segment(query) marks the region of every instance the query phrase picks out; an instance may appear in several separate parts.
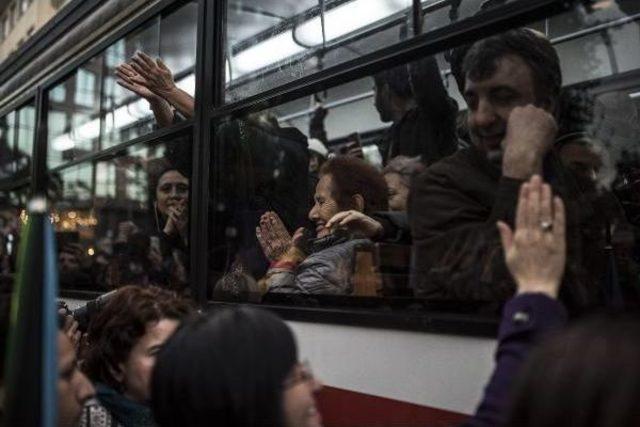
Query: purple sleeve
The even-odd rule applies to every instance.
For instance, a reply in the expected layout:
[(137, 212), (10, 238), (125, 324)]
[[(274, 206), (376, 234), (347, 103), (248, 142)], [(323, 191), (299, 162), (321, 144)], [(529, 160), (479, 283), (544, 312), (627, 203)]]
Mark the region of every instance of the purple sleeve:
[(498, 346), (495, 357), (496, 364), (490, 380), (485, 389), (483, 398), (476, 411), (475, 415), (462, 425), (469, 427), (499, 426), (505, 424), (512, 385), (523, 362), (534, 344), (551, 331), (559, 328), (567, 322), (567, 314), (563, 305), (556, 300), (542, 294), (523, 294), (512, 298), (506, 303), (501, 321), (498, 339)]

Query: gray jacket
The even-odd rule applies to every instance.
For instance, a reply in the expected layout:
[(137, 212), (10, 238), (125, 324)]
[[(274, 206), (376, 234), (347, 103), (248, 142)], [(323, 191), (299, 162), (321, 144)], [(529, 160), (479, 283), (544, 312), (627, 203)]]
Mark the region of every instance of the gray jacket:
[(284, 269), (271, 269), (269, 273), (268, 286), (270, 292), (345, 295), (351, 294), (352, 288), (350, 280), (353, 270), (354, 248), (360, 244), (371, 244), (370, 239), (353, 239), (327, 248), (311, 254), (292, 271)]

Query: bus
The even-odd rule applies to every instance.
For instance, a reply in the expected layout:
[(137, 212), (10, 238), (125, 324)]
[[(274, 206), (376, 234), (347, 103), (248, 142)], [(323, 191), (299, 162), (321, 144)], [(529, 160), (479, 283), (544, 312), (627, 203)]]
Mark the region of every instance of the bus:
[[(452, 151), (473, 146), (467, 125), (468, 108), (457, 77), (457, 52), (474, 42), (518, 28), (528, 28), (549, 39), (558, 54), (562, 73), (562, 102), (556, 115), (561, 136), (554, 147), (566, 168), (576, 174), (581, 196), (597, 199), (591, 221), (602, 227), (593, 236), (603, 254), (590, 261), (602, 266), (603, 276), (596, 277), (604, 305), (637, 307), (640, 210), (640, 4), (634, 0), (225, 0), (91, 1), (73, 0), (0, 67), (0, 267), (3, 287), (11, 284), (27, 199), (39, 193), (48, 197), (57, 237), (61, 296), (72, 310), (86, 305), (89, 315), (115, 288), (127, 284), (164, 286), (187, 295), (204, 308), (244, 304), (260, 305), (281, 315), (296, 332), (302, 358), (312, 360), (315, 373), (326, 384), (319, 399), (327, 426), (404, 426), (457, 424), (473, 413), (491, 373), (502, 298), (483, 295), (426, 295), (420, 288), (419, 272), (433, 267), (416, 255), (411, 226), (403, 236), (357, 245), (333, 273), (346, 275), (345, 288), (334, 292), (269, 292), (264, 276), (274, 261), (257, 236), (255, 227), (290, 242), (297, 227), (316, 228), (309, 220), (320, 164), (335, 156), (356, 155), (387, 175), (395, 173), (410, 192), (411, 179), (389, 166), (398, 154), (409, 164), (422, 164), (411, 175), (417, 175), (439, 160), (425, 158), (431, 140), (420, 139), (407, 149), (393, 145), (392, 134), (413, 110), (426, 108), (449, 115), (439, 124), (453, 128)], [(157, 80), (140, 83), (141, 67), (152, 69)], [(262, 229), (261, 217), (272, 211), (277, 224)], [(480, 282), (486, 265), (470, 264)], [(395, 211), (406, 218), (406, 203)]]

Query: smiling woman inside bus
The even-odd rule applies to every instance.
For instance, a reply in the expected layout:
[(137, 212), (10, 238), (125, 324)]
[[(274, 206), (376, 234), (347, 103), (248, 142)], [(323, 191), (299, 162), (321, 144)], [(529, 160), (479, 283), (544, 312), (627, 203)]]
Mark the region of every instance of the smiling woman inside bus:
[(300, 228), (290, 237), (275, 214), (270, 212), (263, 216), (256, 233), (265, 254), (272, 262), (265, 279), (265, 284), (269, 292), (305, 293), (318, 294), (349, 294), (353, 291), (350, 279), (353, 268), (354, 249), (359, 245), (369, 244), (370, 240), (362, 237), (361, 233), (348, 233), (340, 228), (330, 228), (328, 223), (338, 212), (351, 211), (367, 213), (388, 209), (387, 186), (381, 173), (360, 159), (352, 157), (335, 157), (323, 165), (320, 171), (320, 178), (315, 190), (314, 204), (308, 214), (309, 220), (315, 224), (315, 238), (308, 238), (309, 232)]

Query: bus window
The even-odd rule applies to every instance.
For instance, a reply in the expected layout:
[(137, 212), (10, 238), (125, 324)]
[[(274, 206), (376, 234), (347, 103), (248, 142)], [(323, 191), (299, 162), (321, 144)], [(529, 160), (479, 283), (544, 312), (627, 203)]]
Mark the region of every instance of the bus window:
[(17, 179), (30, 177), (31, 169), (31, 162), (34, 142), (35, 118), (35, 109), (32, 101), (18, 109), (7, 114), (0, 119), (0, 180), (5, 179)]
[[(63, 164), (151, 133), (155, 130), (189, 118), (193, 115), (193, 97), (195, 90), (194, 72), (196, 41), (196, 3), (190, 2), (172, 13), (154, 18), (132, 33), (125, 36), (108, 47), (100, 54), (82, 66), (70, 77), (49, 89), (48, 133), (49, 137), (48, 164), (51, 169)], [(133, 82), (130, 78), (143, 78), (135, 70), (135, 60), (140, 54), (157, 66), (162, 63), (169, 73), (167, 80), (189, 98), (187, 111), (175, 106), (172, 98), (139, 81)]]
[(3, 153), (0, 157), (0, 179), (4, 179), (12, 177), (15, 172), (15, 111), (13, 111), (0, 118), (0, 153)]
[(104, 96), (102, 100), (102, 109), (105, 114), (103, 123), (102, 134), (103, 147), (106, 148), (151, 132), (154, 124), (153, 115), (148, 102), (137, 94), (117, 84), (116, 67), (130, 60), (133, 55), (140, 51), (154, 57), (158, 55), (158, 19), (154, 19), (146, 26), (116, 42), (105, 51), (106, 72), (103, 78), (103, 86)]
[(411, 36), (411, 0), (358, 0), (335, 2), (326, 2), (324, 11), (316, 0), (276, 3), (262, 0), (253, 2), (233, 1), (228, 2), (226, 19), (227, 35), (225, 71), (226, 75), (226, 102), (232, 102), (278, 86), (313, 73), (322, 69), (357, 57), (407, 38)]
[[(582, 8), (520, 29), (510, 30), (442, 54), (399, 65), (361, 79), (255, 113), (222, 120), (215, 125), (215, 142), (212, 154), (212, 192), (209, 295), (213, 298), (316, 305), (371, 304), (373, 300), (412, 305), (444, 303), (467, 307), (485, 306), (493, 313), (516, 288), (504, 264), (496, 220), (512, 222), (520, 182), (535, 173), (541, 174), (564, 200), (568, 216), (567, 241), (568, 259), (561, 299), (574, 314), (598, 306), (637, 306), (640, 298), (638, 243), (640, 178), (639, 63), (635, 47), (640, 41), (637, 17), (630, 16), (627, 2), (604, 2), (587, 14)], [(522, 133), (532, 124), (549, 132), (531, 142)], [(576, 32), (558, 33), (559, 22), (578, 22)], [(480, 14), (503, 2), (483, 2)], [(254, 76), (254, 84), (264, 84), (260, 76)], [(527, 149), (515, 149), (526, 141)]]
[(136, 145), (126, 148), (114, 158), (84, 163), (54, 172), (49, 176), (50, 196), (55, 200), (53, 217), (58, 240), (61, 289), (106, 291), (128, 284), (154, 284), (183, 292), (186, 288), (188, 277), (188, 255), (189, 170), (191, 138), (187, 135), (174, 137), (161, 143)]
[(177, 85), (191, 96), (195, 96), (195, 78), (194, 69), (196, 61), (197, 16), (198, 7), (196, 2), (191, 1), (176, 11), (162, 18), (160, 24), (160, 51), (159, 55), (168, 68), (173, 72)]
[(35, 138), (35, 107), (32, 103), (20, 108), (17, 112), (17, 122), (16, 126), (17, 130), (16, 153), (16, 176), (23, 178), (28, 177), (31, 172), (32, 156)]
[(211, 295), (215, 298), (233, 297), (237, 294), (274, 301), (298, 295), (331, 296), (350, 303), (354, 297), (413, 297), (409, 279), (411, 252), (411, 235), (407, 218), (407, 202), (411, 180), (429, 165), (456, 151), (459, 144), (456, 135), (456, 108), (443, 83), (438, 59), (430, 57), (263, 111), (219, 124), (216, 128), (216, 142), (213, 156), (214, 208), (211, 221), (216, 236), (211, 251)]
[[(102, 74), (103, 56), (98, 55), (79, 68), (69, 77), (55, 86), (52, 90), (56, 94), (49, 99), (48, 130), (48, 151), (47, 164), (51, 168), (94, 152), (99, 149), (100, 125), (100, 82)], [(59, 96), (62, 92), (66, 96)]]

